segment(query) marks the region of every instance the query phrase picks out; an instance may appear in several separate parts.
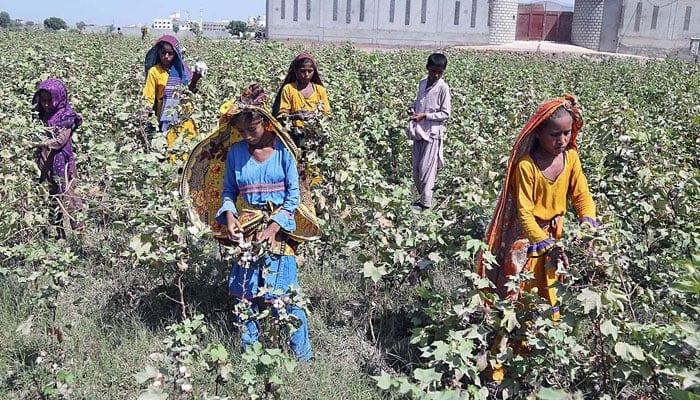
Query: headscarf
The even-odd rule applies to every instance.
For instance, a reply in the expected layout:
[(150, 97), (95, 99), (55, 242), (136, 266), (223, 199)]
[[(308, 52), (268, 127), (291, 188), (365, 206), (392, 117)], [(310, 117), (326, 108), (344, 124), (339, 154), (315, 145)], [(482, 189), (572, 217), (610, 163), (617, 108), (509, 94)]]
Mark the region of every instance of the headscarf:
[(323, 86), (323, 84), (318, 71), (316, 62), (312, 55), (308, 53), (301, 53), (296, 56), (290, 65), (286, 76), (276, 95), (272, 108), (272, 115), (278, 115), (281, 101), (281, 97), (283, 89), (286, 84), (296, 82), (295, 64), (304, 59), (310, 59), (314, 72), (311, 78), (311, 82)]
[[(42, 120), (47, 120), (47, 126), (53, 127), (55, 131), (65, 128), (77, 129), (82, 123), (82, 117), (75, 112), (71, 107), (68, 101), (67, 92), (63, 83), (57, 79), (51, 78), (41, 82), (38, 87), (33, 97), (32, 103)], [(40, 103), (40, 91), (47, 91), (51, 96), (52, 108), (48, 116)]]
[(515, 273), (514, 271), (504, 271), (503, 266), (507, 265), (504, 261), (516, 238), (517, 232), (517, 208), (515, 202), (516, 195), (513, 191), (513, 183), (518, 161), (532, 150), (535, 139), (537, 128), (551, 116), (558, 108), (564, 107), (573, 118), (571, 137), (567, 150), (572, 148), (578, 151), (576, 141), (579, 130), (583, 124), (577, 100), (573, 95), (565, 94), (564, 96), (546, 101), (527, 122), (516, 139), (509, 158), (506, 176), (497, 203), (492, 219), (486, 231), (486, 241), (488, 245), (488, 251), (494, 255), (498, 264), (490, 269), (485, 268), (483, 255), (478, 258), (478, 273), (482, 276), (488, 276), (492, 282), (505, 282), (506, 277)]
[(169, 71), (169, 76), (164, 91), (163, 103), (160, 112), (161, 131), (165, 131), (169, 128), (170, 123), (178, 118), (177, 114), (171, 112), (169, 116), (168, 109), (175, 106), (179, 103), (179, 99), (173, 97), (175, 88), (179, 85), (187, 85), (191, 79), (192, 74), (188, 66), (183, 60), (182, 52), (177, 39), (171, 35), (165, 35), (157, 39), (153, 46), (146, 55), (144, 65), (146, 76), (151, 68), (159, 63), (158, 44), (162, 42), (170, 44), (174, 50), (175, 56), (171, 67)]
[(267, 120), (269, 124), (266, 129), (273, 131), (279, 140), (281, 140), (287, 149), (298, 162), (301, 153), (287, 132), (279, 122), (272, 114), (266, 101), (267, 98), (262, 87), (257, 84), (252, 84), (245, 88), (242, 96), (229, 107), (225, 114), (230, 119), (241, 112), (246, 111), (252, 111), (262, 116)]

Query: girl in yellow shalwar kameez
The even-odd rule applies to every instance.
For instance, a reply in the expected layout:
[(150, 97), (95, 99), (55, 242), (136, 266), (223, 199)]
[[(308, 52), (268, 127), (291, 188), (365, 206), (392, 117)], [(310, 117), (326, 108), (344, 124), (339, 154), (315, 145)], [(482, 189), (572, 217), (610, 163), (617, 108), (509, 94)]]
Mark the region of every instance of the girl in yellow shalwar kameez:
[[(555, 242), (562, 237), (563, 217), (566, 212), (567, 198), (570, 198), (582, 225), (597, 227), (595, 206), (588, 189), (587, 181), (583, 173), (576, 143), (578, 132), (583, 122), (574, 96), (568, 95), (545, 102), (529, 120), (516, 140), (510, 155), (507, 174), (494, 214), (486, 234), (489, 251), (495, 256), (497, 263), (488, 268), (482, 258), (479, 263), (478, 274), (489, 278), (494, 285), (497, 295), (518, 301), (521, 290), (528, 291), (535, 289), (552, 307), (553, 319), (559, 319), (556, 291), (552, 286), (558, 278), (556, 265), (568, 266), (568, 259), (562, 247)], [(520, 284), (518, 289), (510, 290), (506, 287), (510, 277), (528, 271), (533, 273), (534, 279)], [(493, 379), (499, 381), (503, 379), (503, 372), (498, 367), (493, 372)]]
[(194, 74), (183, 60), (179, 44), (176, 38), (170, 35), (160, 37), (146, 55), (145, 62), (146, 81), (143, 90), (143, 95), (149, 105), (153, 108), (159, 123), (158, 128), (159, 132), (167, 132), (166, 138), (168, 147), (172, 147), (179, 134), (184, 134), (187, 139), (194, 139), (198, 134), (197, 127), (192, 119), (183, 119), (176, 130), (170, 125), (179, 118), (174, 112), (174, 107), (180, 101), (174, 95), (175, 86), (186, 85), (193, 93), (197, 92), (197, 84), (202, 75), (196, 68)]

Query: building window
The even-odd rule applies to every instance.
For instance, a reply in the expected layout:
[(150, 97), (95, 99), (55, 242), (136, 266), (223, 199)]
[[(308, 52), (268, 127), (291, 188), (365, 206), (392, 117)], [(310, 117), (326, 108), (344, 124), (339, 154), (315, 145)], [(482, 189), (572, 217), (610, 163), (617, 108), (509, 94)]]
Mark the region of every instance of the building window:
[(405, 17), (405, 25), (410, 25), (410, 14), (411, 0), (406, 0)]
[(477, 0), (472, 0), (471, 18), (470, 25), (471, 28), (475, 28), (476, 26), (476, 21), (477, 13), (476, 15), (477, 5)]
[(338, 0), (333, 0), (333, 21), (337, 21), (338, 19)]
[(395, 0), (390, 0), (389, 20), (390, 23), (393, 23), (394, 21), (395, 7)]
[(638, 2), (637, 5), (635, 13), (635, 18), (634, 31), (639, 33), (641, 20), (642, 10), (642, 2)]
[(683, 29), (684, 31), (688, 31), (690, 26), (691, 14), (692, 7), (687, 5), (685, 13), (684, 25)]
[(281, 0), (280, 3), (280, 19), (284, 20), (285, 18), (285, 10), (286, 6), (285, 4), (285, 0)]
[(348, 25), (351, 21), (351, 16), (352, 0), (347, 0), (346, 7), (346, 22)]
[(310, 20), (311, 18), (311, 0), (306, 0), (306, 20)]
[(493, 10), (493, 1), (491, 0), (489, 0), (488, 5), (489, 3), (487, 18), (487, 26), (490, 27), (492, 26)]
[(460, 1), (456, 1), (455, 3), (454, 20), (454, 25), (459, 25), (460, 7)]
[(360, 22), (364, 22), (365, 12), (365, 0), (361, 0), (360, 3), (360, 11), (359, 20)]
[(651, 25), (651, 29), (656, 29), (657, 25), (658, 15), (659, 10), (659, 6), (655, 6), (657, 5), (653, 6), (652, 18)]
[(421, 9), (421, 23), (424, 24), (426, 23), (426, 17), (427, 9), (426, 11), (427, 5), (427, 0), (422, 0)]
[(298, 0), (294, 0), (293, 5), (293, 21), (298, 21)]

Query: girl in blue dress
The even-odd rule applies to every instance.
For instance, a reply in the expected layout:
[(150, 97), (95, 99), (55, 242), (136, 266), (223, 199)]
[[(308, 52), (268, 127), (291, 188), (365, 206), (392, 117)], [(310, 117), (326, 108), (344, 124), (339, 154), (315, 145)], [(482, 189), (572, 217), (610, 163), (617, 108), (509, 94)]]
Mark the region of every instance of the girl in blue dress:
[[(242, 140), (234, 144), (227, 153), (222, 194), (223, 203), (216, 215), (216, 221), (225, 226), (230, 240), (239, 243), (244, 232), (243, 221), (248, 221), (251, 215), (262, 221), (253, 239), (259, 243), (266, 243), (270, 246), (265, 256), (251, 262), (234, 262), (229, 279), (229, 292), (238, 298), (249, 300), (254, 312), (259, 311), (260, 299), (284, 308), (287, 314), (296, 317), (301, 325), (290, 334), (291, 349), (301, 362), (311, 360), (312, 352), (308, 332), (307, 318), (304, 310), (288, 301), (290, 288), (299, 286), (297, 279), (296, 244), (289, 236), (297, 229), (295, 214), (300, 202), (300, 190), (296, 159), (298, 151), (291, 140), (281, 129), (262, 103), (246, 104), (239, 102), (227, 114), (231, 115), (230, 122), (241, 135)], [(242, 322), (242, 339), (244, 348), (258, 341), (260, 334), (259, 323), (253, 318)]]

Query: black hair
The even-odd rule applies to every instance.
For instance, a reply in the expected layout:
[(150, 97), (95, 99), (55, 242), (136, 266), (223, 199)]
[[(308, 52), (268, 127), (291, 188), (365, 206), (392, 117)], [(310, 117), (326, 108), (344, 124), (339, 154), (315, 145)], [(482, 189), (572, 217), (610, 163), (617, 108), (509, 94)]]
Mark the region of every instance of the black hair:
[(237, 125), (240, 123), (251, 123), (255, 121), (261, 120), (266, 121), (265, 116), (255, 111), (251, 110), (243, 110), (231, 117), (231, 124)]
[(429, 68), (432, 66), (440, 67), (442, 68), (446, 68), (447, 66), (447, 58), (444, 54), (440, 53), (431, 53), (427, 59), (427, 63), (426, 67)]

